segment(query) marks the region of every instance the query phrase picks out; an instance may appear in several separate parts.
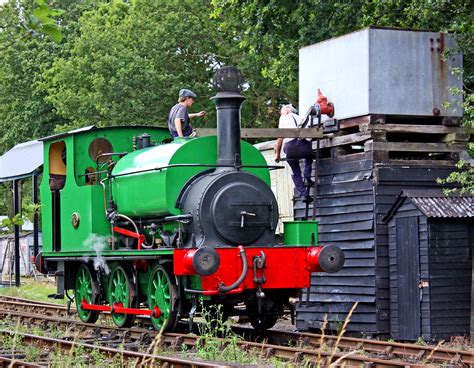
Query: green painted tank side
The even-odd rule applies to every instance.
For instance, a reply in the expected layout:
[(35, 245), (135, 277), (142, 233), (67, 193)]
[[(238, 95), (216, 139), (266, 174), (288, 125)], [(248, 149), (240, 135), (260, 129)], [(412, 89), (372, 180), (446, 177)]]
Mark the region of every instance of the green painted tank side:
[[(100, 244), (104, 245), (106, 249), (110, 248), (107, 240), (111, 235), (111, 228), (105, 216), (104, 209), (103, 189), (99, 184), (91, 185), (85, 185), (84, 172), (87, 167), (95, 167), (94, 161), (90, 158), (88, 149), (91, 142), (97, 137), (106, 138), (111, 142), (115, 152), (129, 152), (133, 151), (132, 142), (132, 137), (144, 133), (150, 134), (153, 140), (160, 142), (170, 135), (166, 129), (150, 127), (117, 127), (119, 128), (100, 129), (68, 135), (44, 142), (44, 173), (40, 189), (41, 193), (42, 207), (43, 253), (47, 254), (52, 251), (52, 195), (49, 185), (49, 149), (52, 144), (63, 140), (66, 146), (66, 158), (67, 162), (65, 187), (60, 191), (61, 253), (84, 252), (91, 251), (99, 242), (97, 237), (102, 237)], [(80, 222), (77, 229), (72, 226), (71, 218), (73, 213), (78, 213), (80, 217)]]
[[(120, 213), (131, 216), (162, 216), (170, 214), (176, 215), (180, 213), (180, 209), (174, 208), (177, 198), (181, 190), (189, 179), (201, 172), (213, 168), (205, 167), (179, 167), (163, 168), (170, 165), (191, 164), (215, 165), (217, 160), (217, 140), (215, 136), (210, 136), (187, 140), (183, 142), (166, 144), (134, 152), (124, 157), (118, 162), (113, 171), (113, 175), (121, 175), (142, 170), (157, 169), (151, 171), (115, 177), (112, 184), (112, 193)], [(266, 161), (259, 151), (247, 142), (241, 141), (241, 147), (242, 161), (244, 165), (252, 165), (267, 166)], [(245, 170), (258, 176), (270, 186), (270, 176), (268, 168), (245, 168)]]

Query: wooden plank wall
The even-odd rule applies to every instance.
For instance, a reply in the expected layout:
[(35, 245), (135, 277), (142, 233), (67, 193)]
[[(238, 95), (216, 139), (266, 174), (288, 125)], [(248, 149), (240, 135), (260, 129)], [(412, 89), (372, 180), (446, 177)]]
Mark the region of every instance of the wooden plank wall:
[(471, 339), (470, 344), (471, 342), (471, 347), (474, 347), (474, 226), (470, 226), (470, 246), (472, 262), (472, 267), (471, 288), (471, 322), (470, 326), (471, 333), (470, 335)]
[(470, 319), (471, 285), (472, 269), (470, 235), (469, 227), (474, 225), (473, 221), (469, 223), (458, 219), (450, 219), (436, 220), (429, 219), (429, 235), (430, 247), (429, 251), (430, 265), (431, 322), (432, 326), (432, 337), (437, 340), (444, 339), (449, 341), (451, 336), (463, 336), (469, 334)]
[[(392, 206), (401, 190), (405, 188), (427, 188), (436, 186), (436, 177), (446, 177), (454, 168), (436, 167), (436, 161), (430, 166), (410, 166), (409, 161), (402, 165), (384, 165), (374, 164), (371, 151), (321, 160), (320, 177), (318, 188), (317, 215), (320, 225), (320, 244), (336, 244), (342, 248), (346, 256), (346, 262), (344, 268), (336, 274), (314, 274), (308, 302), (305, 291), (298, 307), (296, 324), (298, 329), (318, 329), (326, 313), (330, 322), (330, 328), (338, 328), (354, 302), (358, 300), (359, 304), (348, 327), (348, 331), (369, 334), (388, 334), (390, 329), (389, 258), (388, 227), (382, 220)], [(305, 204), (298, 200), (294, 207), (294, 218), (299, 219), (304, 218)]]
[(390, 331), (390, 321), (389, 317), (390, 309), (389, 284), (389, 268), (388, 229), (387, 225), (383, 220), (387, 213), (393, 205), (397, 197), (403, 189), (425, 189), (437, 187), (436, 178), (445, 178), (453, 171), (454, 167), (437, 167), (435, 162), (430, 166), (411, 166), (409, 161), (404, 165), (375, 165), (374, 171), (375, 191), (375, 226), (376, 254), (377, 260), (376, 267), (377, 280), (376, 278), (377, 301), (377, 331), (384, 333)]
[[(395, 339), (400, 339), (399, 332), (399, 315), (398, 292), (398, 270), (397, 261), (398, 257), (397, 248), (397, 238), (396, 219), (417, 216), (418, 218), (419, 259), (420, 263), (420, 276), (421, 280), (413, 280), (413, 287), (418, 288), (418, 281), (425, 280), (429, 280), (428, 249), (428, 230), (427, 219), (414, 205), (409, 199), (405, 199), (405, 202), (400, 207), (390, 221), (388, 226), (389, 240), (389, 260), (390, 282), (390, 335)], [(428, 286), (422, 289), (421, 314), (421, 332), (424, 339), (427, 340), (431, 339), (430, 308), (430, 295)]]
[[(329, 328), (336, 329), (340, 327), (353, 303), (360, 302), (349, 324), (349, 331), (372, 333), (376, 333), (376, 277), (374, 239), (374, 199), (372, 171), (373, 162), (370, 154), (363, 153), (338, 158), (321, 160), (317, 207), (317, 219), (319, 223), (319, 240), (321, 244), (336, 244), (345, 252), (346, 260), (344, 268), (336, 274), (313, 274), (309, 303), (306, 303), (307, 297), (305, 292), (302, 298), (303, 302), (297, 307), (297, 328), (302, 329), (314, 328), (318, 329), (326, 313), (330, 322)], [(299, 201), (295, 205), (295, 219), (301, 219), (305, 213), (305, 204)]]

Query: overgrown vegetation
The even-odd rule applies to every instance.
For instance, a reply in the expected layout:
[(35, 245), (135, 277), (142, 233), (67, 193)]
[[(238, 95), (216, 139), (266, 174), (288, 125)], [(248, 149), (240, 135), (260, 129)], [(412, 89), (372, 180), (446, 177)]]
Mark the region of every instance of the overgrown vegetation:
[(223, 313), (222, 305), (213, 305), (207, 309), (203, 307), (202, 315), (204, 323), (199, 324), (199, 338), (196, 349), (196, 356), (202, 359), (217, 361), (227, 361), (236, 362), (242, 364), (255, 364), (258, 360), (256, 356), (250, 352), (241, 350), (239, 344), (243, 339), (232, 331), (230, 324), (225, 323)]
[(28, 362), (44, 362), (51, 368), (102, 367), (107, 366), (113, 368), (124, 368), (133, 367), (136, 365), (131, 361), (125, 363), (120, 355), (112, 358), (98, 350), (92, 350), (88, 352), (81, 346), (75, 346), (69, 351), (56, 350), (50, 351), (46, 348), (23, 342), (22, 336), (18, 333), (26, 333), (35, 334), (39, 336), (46, 336), (42, 331), (37, 329), (29, 330), (23, 326), (22, 328), (18, 328), (10, 334), (0, 334), (0, 345), (3, 351), (13, 355), (25, 355), (20, 360)]

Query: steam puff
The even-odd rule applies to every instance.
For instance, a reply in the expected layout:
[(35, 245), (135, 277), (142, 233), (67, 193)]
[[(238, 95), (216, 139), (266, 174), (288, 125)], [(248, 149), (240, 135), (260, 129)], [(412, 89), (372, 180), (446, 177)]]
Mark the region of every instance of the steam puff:
[(95, 234), (91, 234), (83, 243), (84, 248), (91, 248), (95, 253), (95, 257), (93, 260), (93, 265), (95, 270), (98, 271), (101, 269), (107, 274), (109, 274), (110, 270), (104, 258), (101, 253), (108, 247), (107, 237)]

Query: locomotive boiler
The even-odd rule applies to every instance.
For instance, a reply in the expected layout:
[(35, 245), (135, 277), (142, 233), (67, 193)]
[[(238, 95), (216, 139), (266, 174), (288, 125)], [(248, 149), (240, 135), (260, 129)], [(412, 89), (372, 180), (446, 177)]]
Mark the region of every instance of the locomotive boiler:
[(148, 315), (157, 329), (172, 330), (179, 319), (190, 319), (204, 307), (221, 304), (224, 316), (245, 314), (255, 329), (262, 330), (272, 327), (289, 304), (289, 298), (298, 296), (302, 288), (309, 287), (311, 272), (337, 272), (344, 264), (344, 254), (334, 245), (317, 245), (317, 224), (313, 222), (288, 224), (287, 243), (278, 243), (275, 233), (279, 213), (276, 199), (270, 187), (269, 167), (258, 150), (240, 139), (240, 108), (245, 98), (240, 94), (244, 79), (237, 68), (224, 67), (217, 72), (212, 81), (217, 94), (212, 98), (217, 108), (217, 137), (205, 137), (170, 141), (168, 132), (162, 128), (145, 127), (85, 128), (81, 130), (45, 138), (45, 164), (41, 192), (43, 204), (43, 251), (37, 258), (37, 267), (44, 272), (55, 273), (58, 287), (56, 297), (66, 296), (75, 301), (79, 316), (84, 322), (96, 322), (100, 311), (110, 311), (117, 326), (131, 326), (136, 315)]

